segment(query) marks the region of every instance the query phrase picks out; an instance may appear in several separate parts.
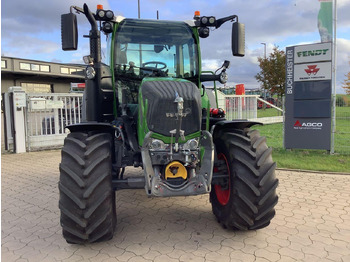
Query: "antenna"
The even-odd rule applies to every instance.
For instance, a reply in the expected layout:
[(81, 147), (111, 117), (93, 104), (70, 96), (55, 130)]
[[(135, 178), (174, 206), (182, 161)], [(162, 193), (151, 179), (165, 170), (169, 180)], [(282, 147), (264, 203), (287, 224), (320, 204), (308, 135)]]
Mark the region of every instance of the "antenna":
[(138, 0), (138, 19), (140, 19), (140, 0)]

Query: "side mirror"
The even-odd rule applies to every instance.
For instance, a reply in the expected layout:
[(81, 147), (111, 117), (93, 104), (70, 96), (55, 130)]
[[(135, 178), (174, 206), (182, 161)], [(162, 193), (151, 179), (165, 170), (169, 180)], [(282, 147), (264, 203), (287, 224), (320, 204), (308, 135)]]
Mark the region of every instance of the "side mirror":
[(233, 56), (241, 56), (241, 57), (245, 55), (245, 25), (241, 23), (237, 22), (232, 24), (232, 52)]
[(66, 51), (73, 50), (77, 50), (78, 44), (78, 33), (77, 20), (76, 15), (72, 13), (67, 13), (69, 14), (65, 14), (61, 15), (61, 30), (62, 46), (62, 50)]

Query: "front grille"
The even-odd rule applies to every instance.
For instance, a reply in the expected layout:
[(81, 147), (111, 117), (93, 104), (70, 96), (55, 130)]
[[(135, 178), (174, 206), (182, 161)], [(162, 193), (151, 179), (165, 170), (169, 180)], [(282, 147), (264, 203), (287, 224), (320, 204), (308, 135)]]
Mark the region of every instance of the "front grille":
[(196, 85), (188, 81), (179, 81), (163, 80), (161, 81), (144, 81), (141, 87), (142, 97), (144, 101), (148, 100), (147, 117), (147, 124), (149, 130), (166, 136), (170, 136), (170, 131), (176, 129), (178, 125), (178, 120), (174, 117), (167, 117), (166, 113), (177, 113), (177, 103), (174, 102), (177, 94), (184, 99), (184, 108), (183, 112), (189, 112), (187, 116), (182, 119), (182, 124), (181, 129), (185, 131), (185, 135), (191, 134), (200, 130), (201, 128), (201, 120), (202, 116), (201, 109), (201, 98), (199, 90)]

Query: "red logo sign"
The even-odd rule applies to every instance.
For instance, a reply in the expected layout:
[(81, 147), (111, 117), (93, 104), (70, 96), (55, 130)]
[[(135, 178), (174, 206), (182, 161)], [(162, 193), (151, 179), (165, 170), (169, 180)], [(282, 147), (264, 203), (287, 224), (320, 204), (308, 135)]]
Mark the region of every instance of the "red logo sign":
[(317, 65), (308, 65), (307, 67), (309, 68), (305, 69), (304, 69), (306, 73), (310, 76), (311, 74), (316, 75), (317, 73), (320, 69), (321, 68), (317, 68)]
[(302, 126), (299, 120), (297, 120), (294, 125), (294, 127), (302, 127)]
[(304, 122), (304, 120), (302, 124), (299, 120), (297, 120), (294, 125), (294, 129), (320, 129), (318, 130), (322, 129), (323, 123), (319, 122)]

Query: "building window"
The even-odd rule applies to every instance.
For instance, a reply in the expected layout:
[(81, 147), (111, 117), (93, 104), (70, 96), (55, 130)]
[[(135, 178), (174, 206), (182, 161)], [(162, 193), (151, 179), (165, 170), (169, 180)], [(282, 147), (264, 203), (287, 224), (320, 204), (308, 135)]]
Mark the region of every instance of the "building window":
[(40, 68), (39, 65), (35, 64), (31, 64), (31, 70), (34, 71), (39, 71)]
[(23, 90), (27, 93), (51, 93), (51, 86), (50, 84), (34, 83), (28, 83), (22, 82), (21, 85)]
[(67, 67), (61, 67), (61, 73), (64, 74), (69, 74), (69, 68)]
[(1, 60), (1, 68), (7, 68), (7, 61), (5, 60)]
[(62, 67), (61, 67), (61, 73), (64, 74), (80, 75), (83, 75), (83, 69), (79, 68)]
[(71, 74), (84, 76), (84, 72), (83, 69), (75, 69), (75, 70), (71, 72)]
[(31, 70), (31, 65), (28, 63), (20, 63), (20, 69), (23, 70)]
[(50, 72), (50, 66), (48, 65), (40, 65), (40, 71), (45, 72)]
[(50, 66), (48, 65), (43, 65), (31, 63), (32, 64), (28, 63), (21, 62), (20, 65), (20, 70), (24, 70), (37, 71), (46, 72), (50, 72)]

